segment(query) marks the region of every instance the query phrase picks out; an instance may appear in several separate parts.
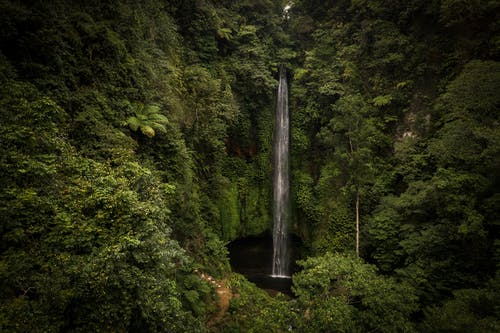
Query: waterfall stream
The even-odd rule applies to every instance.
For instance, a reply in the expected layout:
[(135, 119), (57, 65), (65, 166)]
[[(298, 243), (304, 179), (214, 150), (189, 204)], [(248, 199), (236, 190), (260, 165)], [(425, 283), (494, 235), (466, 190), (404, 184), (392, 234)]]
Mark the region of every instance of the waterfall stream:
[(288, 88), (285, 68), (282, 66), (280, 70), (280, 75), (277, 98), (276, 111), (276, 119), (274, 137), (274, 169), (273, 192), (273, 257), (272, 276), (279, 278), (288, 278), (290, 274), (289, 269), (290, 254), (289, 256), (288, 224), (290, 212), (289, 199), (289, 144), (290, 140), (289, 135)]

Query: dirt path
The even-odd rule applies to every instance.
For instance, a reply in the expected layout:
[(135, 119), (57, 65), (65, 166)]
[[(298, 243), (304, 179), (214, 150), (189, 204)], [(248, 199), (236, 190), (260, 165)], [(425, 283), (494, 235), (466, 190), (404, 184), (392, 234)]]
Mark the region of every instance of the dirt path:
[(222, 319), (225, 314), (229, 308), (230, 302), (233, 296), (231, 289), (227, 287), (225, 280), (218, 281), (211, 276), (205, 273), (201, 273), (197, 272), (200, 278), (208, 282), (214, 286), (217, 298), (217, 302), (218, 312), (212, 316), (208, 323), (208, 326), (212, 326)]

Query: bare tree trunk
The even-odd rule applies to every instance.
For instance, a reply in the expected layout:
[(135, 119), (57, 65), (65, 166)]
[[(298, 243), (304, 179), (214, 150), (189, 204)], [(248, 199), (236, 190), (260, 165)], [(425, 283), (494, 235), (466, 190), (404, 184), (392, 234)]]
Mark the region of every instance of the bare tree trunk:
[(356, 191), (356, 203), (355, 207), (356, 213), (356, 256), (359, 257), (359, 191)]

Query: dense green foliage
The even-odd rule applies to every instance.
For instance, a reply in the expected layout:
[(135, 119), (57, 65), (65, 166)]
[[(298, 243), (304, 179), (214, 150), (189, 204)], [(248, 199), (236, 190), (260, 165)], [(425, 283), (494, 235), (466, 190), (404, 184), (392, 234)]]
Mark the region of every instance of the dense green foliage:
[[(5, 332), (410, 332), (499, 332), (500, 194), (500, 1), (412, 0), (386, 2), (378, 0), (327, 1), (296, 0), (284, 15), (286, 1), (270, 0), (24, 1), (0, 0), (0, 216), (0, 331)], [(269, 295), (230, 270), (226, 242), (271, 230), (273, 109), (279, 64), (287, 65), (290, 75), (293, 221), (290, 231), (302, 239), (305, 249), (300, 271), (293, 276), (294, 297)], [(359, 202), (361, 258), (355, 258), (355, 217)], [(220, 283), (231, 291), (228, 309), (221, 306)], [(218, 280), (210, 283), (202, 271)]]
[(296, 219), (304, 238), (310, 238), (311, 255), (321, 255), (326, 251), (355, 251), (355, 200), (359, 196), (361, 219), (361, 256), (378, 267), (380, 272), (412, 287), (420, 307), (413, 309), (418, 329), (429, 331), (498, 331), (499, 307), (492, 304), (499, 260), (498, 192), (500, 177), (499, 125), (500, 85), (498, 1), (475, 2), (453, 1), (397, 1), (389, 4), (376, 0), (335, 2), (293, 1), (290, 26), (300, 54), (296, 63), (292, 85), (293, 148)]
[(192, 272), (197, 267), (219, 276), (228, 272), (229, 267), (223, 242), (243, 235), (262, 232), (270, 227), (269, 188), (272, 97), (275, 85), (274, 74), (277, 60), (272, 57), (281, 41), (280, 4), (250, 2), (228, 5), (194, 1), (165, 2), (152, 0), (144, 2), (63, 1), (23, 3), (3, 0), (0, 5), (1, 142), (3, 149), (1, 160), (1, 301), (0, 330), (4, 332), (105, 331), (200, 331), (213, 308), (213, 291)]

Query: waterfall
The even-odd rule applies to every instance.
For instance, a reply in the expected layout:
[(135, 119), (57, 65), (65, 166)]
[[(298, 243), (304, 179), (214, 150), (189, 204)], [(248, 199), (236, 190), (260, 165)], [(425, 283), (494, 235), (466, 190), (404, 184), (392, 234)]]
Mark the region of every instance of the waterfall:
[(289, 124), (288, 101), (288, 91), (286, 73), (284, 66), (280, 67), (280, 75), (277, 98), (276, 111), (276, 119), (274, 137), (274, 169), (273, 192), (273, 260), (272, 277), (289, 277), (289, 263), (288, 224), (290, 212), (289, 201)]

